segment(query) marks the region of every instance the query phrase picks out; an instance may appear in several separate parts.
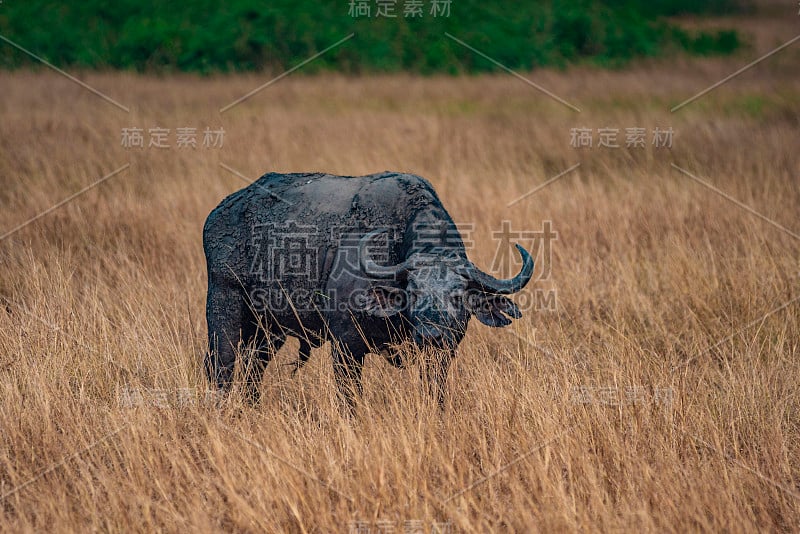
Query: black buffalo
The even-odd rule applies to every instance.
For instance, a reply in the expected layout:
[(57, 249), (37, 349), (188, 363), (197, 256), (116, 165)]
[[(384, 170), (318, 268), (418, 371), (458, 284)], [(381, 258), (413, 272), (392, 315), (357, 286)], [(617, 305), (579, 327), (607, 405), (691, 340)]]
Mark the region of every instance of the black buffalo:
[(366, 353), (382, 353), (393, 365), (403, 365), (397, 345), (409, 339), (431, 356), (425, 369), (432, 390), (441, 404), (448, 365), (472, 315), (488, 326), (501, 327), (522, 316), (517, 306), (505, 296), (520, 291), (532, 277), (534, 263), (528, 251), (517, 245), (523, 261), (521, 272), (510, 280), (496, 279), (469, 262), (461, 236), (430, 183), (417, 175), (386, 172), (360, 177), (346, 177), (323, 174), (267, 174), (249, 186), (227, 197), (209, 214), (204, 227), (203, 240), (208, 272), (207, 314), (209, 349), (204, 363), (210, 380), (219, 388), (230, 387), (237, 354), (250, 354), (247, 370), (248, 393), (256, 397), (265, 366), (290, 335), (300, 340), (299, 366), (308, 359), (311, 349), (331, 340), (335, 378), (341, 394), (351, 402), (360, 391), (361, 370)]

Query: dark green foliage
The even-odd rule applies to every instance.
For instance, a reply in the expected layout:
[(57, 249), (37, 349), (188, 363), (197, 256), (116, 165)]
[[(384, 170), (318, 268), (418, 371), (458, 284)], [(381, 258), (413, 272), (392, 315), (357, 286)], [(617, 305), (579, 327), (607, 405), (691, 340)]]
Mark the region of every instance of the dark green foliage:
[(660, 16), (690, 15), (694, 14), (709, 15), (721, 15), (746, 12), (752, 9), (752, 2), (748, 0), (651, 0), (647, 1), (637, 0), (604, 0), (606, 4), (621, 6), (638, 11), (647, 17)]
[[(380, 71), (445, 72), (476, 72), (497, 69), (492, 63), (445, 37), (447, 31), (512, 69), (521, 69), (586, 61), (606, 65), (619, 65), (635, 57), (654, 56), (677, 49), (696, 54), (730, 53), (741, 45), (739, 37), (734, 31), (690, 33), (664, 21), (661, 16), (691, 13), (721, 13), (745, 9), (740, 0), (716, 0), (700, 3), (683, 0), (622, 1), (554, 0), (535, 2), (452, 0), (449, 17), (434, 17), (430, 12), (433, 0), (423, 0), (423, 17), (403, 17), (405, 0), (396, 2), (396, 18), (376, 17), (377, 3), (370, 0), (372, 17), (350, 17), (350, 0), (281, 0), (262, 2), (251, 0), (166, 2), (154, 0), (82, 1), (8, 0), (0, 5), (0, 34), (58, 65), (97, 68), (134, 69), (144, 71), (240, 71), (266, 68), (287, 69), (353, 32), (356, 37), (310, 64), (306, 69), (334, 69), (346, 72)], [(0, 42), (0, 67), (14, 67), (31, 63), (31, 59), (9, 45)]]

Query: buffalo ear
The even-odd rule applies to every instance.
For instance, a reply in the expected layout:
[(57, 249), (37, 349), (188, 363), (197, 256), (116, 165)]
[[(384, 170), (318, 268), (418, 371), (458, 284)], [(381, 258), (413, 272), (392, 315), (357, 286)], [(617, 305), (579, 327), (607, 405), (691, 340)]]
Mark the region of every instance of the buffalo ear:
[(407, 301), (405, 291), (395, 288), (387, 286), (376, 286), (367, 290), (360, 302), (360, 310), (369, 315), (386, 318), (395, 315), (405, 309)]
[(518, 307), (511, 300), (504, 296), (484, 293), (479, 293), (470, 298), (470, 309), (480, 322), (491, 327), (504, 327), (511, 324), (511, 320), (504, 315), (507, 315), (518, 320), (522, 315)]

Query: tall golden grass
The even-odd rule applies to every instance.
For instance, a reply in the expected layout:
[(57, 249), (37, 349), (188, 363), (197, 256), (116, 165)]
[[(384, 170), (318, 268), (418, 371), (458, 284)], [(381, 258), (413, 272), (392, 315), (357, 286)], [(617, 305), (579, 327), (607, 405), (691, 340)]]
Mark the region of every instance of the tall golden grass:
[[(0, 531), (174, 531), (327, 532), (384, 528), (463, 531), (795, 531), (800, 529), (800, 325), (799, 244), (800, 172), (798, 50), (788, 50), (675, 113), (668, 109), (741, 66), (738, 60), (643, 65), (626, 71), (536, 72), (535, 81), (582, 109), (577, 114), (510, 76), (452, 78), (301, 76), (285, 78), (222, 115), (217, 110), (267, 80), (258, 76), (210, 78), (91, 74), (83, 80), (131, 108), (128, 114), (51, 72), (1, 73), (0, 127), (0, 234), (127, 163), (131, 167), (0, 242)], [(354, 175), (392, 169), (429, 177), (455, 221), (475, 224), (472, 260), (488, 271), (498, 244), (491, 235), (507, 219), (515, 229), (536, 230), (548, 219), (556, 232), (549, 280), (532, 285), (557, 290), (557, 310), (533, 310), (503, 331), (472, 324), (449, 377), (447, 408), (442, 412), (427, 398), (416, 369), (394, 370), (378, 357), (367, 357), (363, 399), (353, 420), (343, 419), (337, 407), (328, 347), (322, 347), (293, 379), (289, 372), (298, 344), (289, 342), (266, 372), (262, 403), (252, 408), (234, 394), (219, 406), (207, 399), (201, 363), (205, 342), (205, 270), (200, 233), (205, 216), (227, 194), (246, 185), (220, 162), (252, 179), (268, 171), (320, 171)], [(598, 148), (596, 129), (614, 128), (645, 127), (646, 149)], [(170, 128), (171, 149), (121, 147), (121, 128)], [(579, 150), (570, 146), (570, 128), (593, 127), (595, 147)], [(177, 127), (198, 127), (198, 149), (175, 149)], [(654, 127), (675, 129), (672, 149), (657, 149), (650, 144)], [(770, 220), (764, 220), (670, 166), (675, 163)], [(226, 129), (223, 148), (200, 147), (205, 127)], [(576, 163), (581, 166), (510, 208), (508, 203)]]

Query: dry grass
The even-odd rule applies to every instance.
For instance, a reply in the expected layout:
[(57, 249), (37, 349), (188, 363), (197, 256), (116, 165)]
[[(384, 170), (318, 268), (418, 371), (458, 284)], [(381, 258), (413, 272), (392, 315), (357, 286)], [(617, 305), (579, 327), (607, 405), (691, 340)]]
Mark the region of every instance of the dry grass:
[[(625, 72), (537, 72), (535, 80), (583, 109), (577, 115), (509, 76), (462, 79), (289, 77), (220, 117), (217, 109), (264, 81), (263, 77), (155, 79), (130, 75), (89, 75), (85, 80), (133, 108), (128, 115), (62, 78), (48, 73), (1, 74), (0, 229), (9, 229), (128, 161), (131, 168), (0, 242), (0, 320), (0, 531), (347, 531), (357, 519), (375, 530), (386, 520), (402, 531), (408, 521), (449, 523), (452, 531), (740, 531), (800, 529), (800, 402), (798, 240), (669, 167), (673, 161), (793, 232), (800, 232), (798, 51), (793, 48), (675, 114), (667, 109), (743, 64), (741, 60), (641, 66)], [(219, 409), (200, 401), (206, 388), (199, 369), (204, 342), (205, 271), (200, 232), (205, 216), (225, 195), (245, 185), (218, 165), (220, 161), (253, 178), (267, 171), (322, 170), (346, 175), (398, 169), (429, 177), (456, 221), (475, 223), (473, 260), (488, 269), (495, 249), (490, 233), (506, 218), (517, 228), (536, 229), (549, 219), (558, 233), (548, 285), (558, 291), (558, 310), (530, 312), (506, 331), (473, 324), (449, 379), (449, 403), (443, 415), (425, 399), (415, 370), (395, 371), (375, 356), (367, 360), (364, 401), (354, 422), (342, 419), (336, 409), (328, 347), (316, 350), (309, 365), (292, 380), (287, 366), (298, 346), (285, 347), (265, 377), (263, 403), (252, 409), (234, 397)], [(120, 145), (121, 127), (219, 127), (227, 131), (223, 149), (125, 151)], [(569, 146), (570, 127), (674, 127), (673, 150), (574, 149)], [(578, 161), (582, 167), (509, 209), (507, 203)], [(125, 406), (125, 392), (144, 391), (142, 403)], [(580, 387), (595, 395), (590, 403), (580, 402)]]

